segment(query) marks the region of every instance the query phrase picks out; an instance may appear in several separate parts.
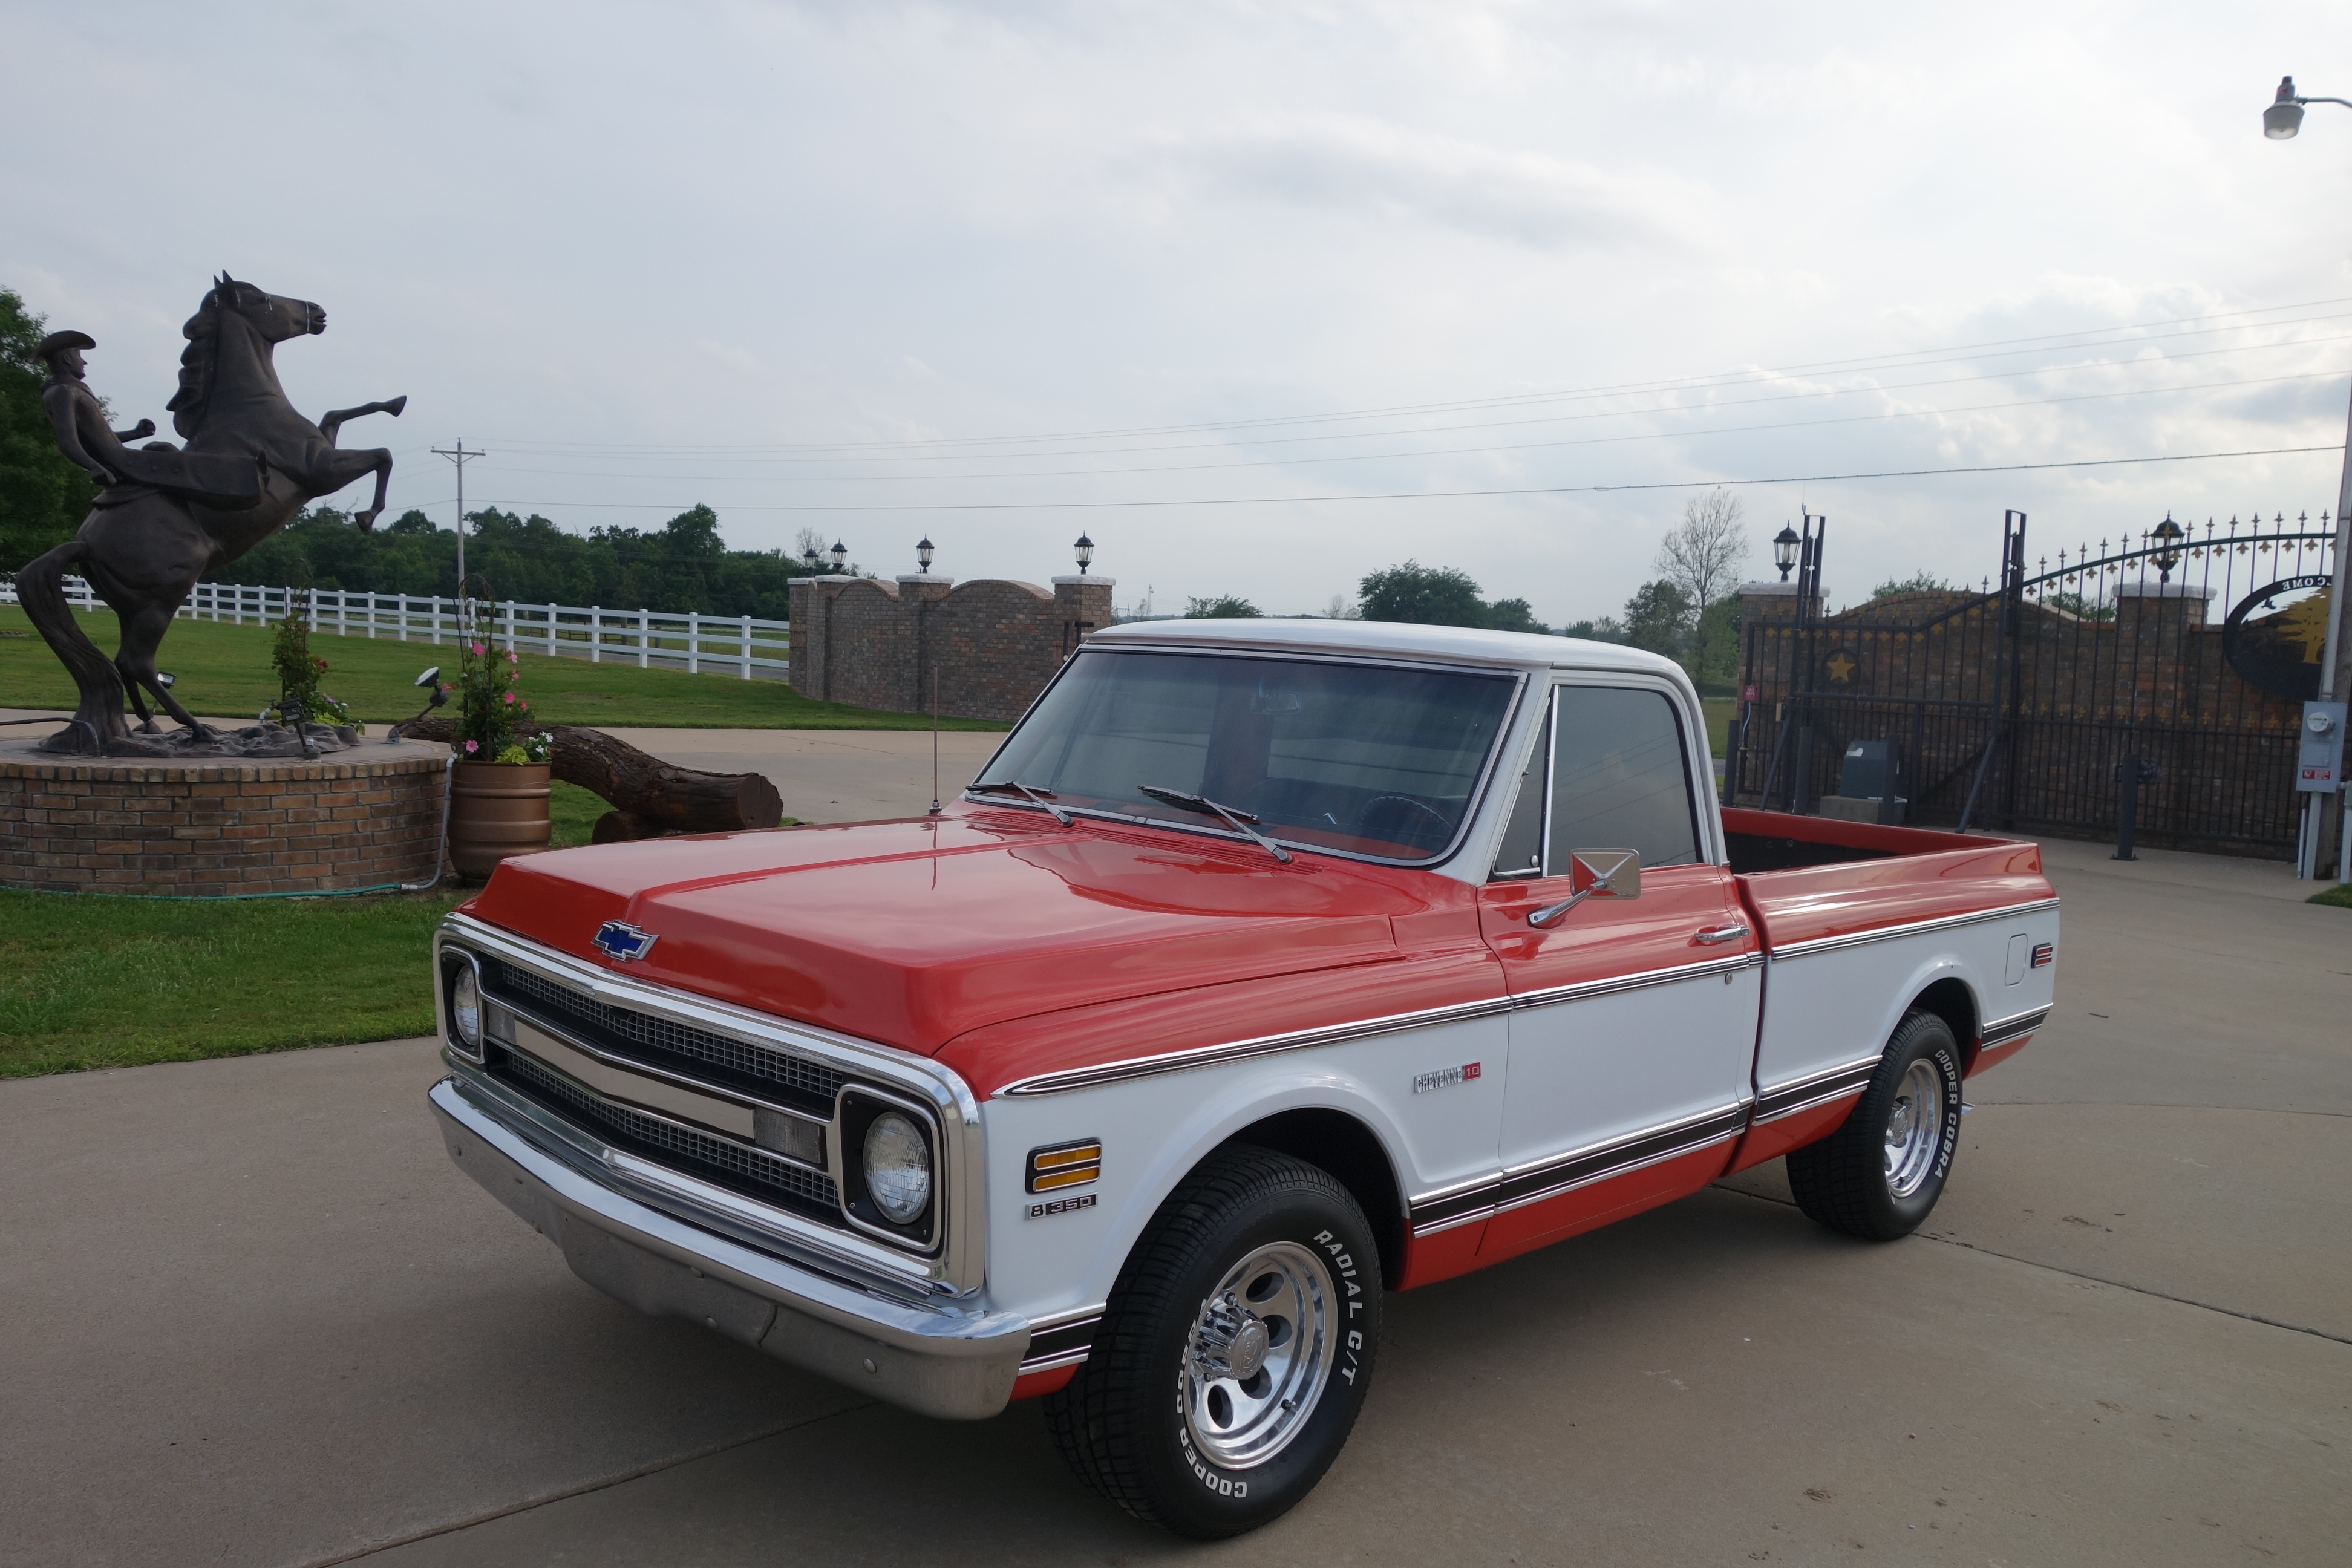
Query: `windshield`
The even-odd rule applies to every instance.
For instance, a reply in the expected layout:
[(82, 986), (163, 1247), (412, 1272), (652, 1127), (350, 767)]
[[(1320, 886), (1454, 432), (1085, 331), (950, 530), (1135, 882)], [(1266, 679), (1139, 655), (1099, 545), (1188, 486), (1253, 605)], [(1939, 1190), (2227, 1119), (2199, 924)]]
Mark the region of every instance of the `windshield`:
[(1223, 821), (1157, 798), (1141, 786), (1194, 795), (1253, 818), (1260, 833), (1300, 846), (1403, 860), (1426, 860), (1450, 847), (1469, 808), (1482, 767), (1507, 713), (1517, 680), (1511, 674), (1427, 670), (1268, 658), (1087, 650), (1005, 742), (981, 782), (1027, 786), (1066, 810), (1099, 809), (1223, 831)]

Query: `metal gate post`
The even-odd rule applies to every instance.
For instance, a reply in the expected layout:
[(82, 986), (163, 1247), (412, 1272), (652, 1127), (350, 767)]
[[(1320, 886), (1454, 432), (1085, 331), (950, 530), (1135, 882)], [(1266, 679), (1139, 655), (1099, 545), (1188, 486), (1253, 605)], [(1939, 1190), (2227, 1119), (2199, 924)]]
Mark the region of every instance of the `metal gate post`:
[(2119, 789), (2118, 810), (2118, 847), (2112, 858), (2126, 861), (2135, 860), (2134, 845), (2138, 789), (2143, 784), (2154, 782), (2160, 771), (2144, 763), (2139, 756), (2126, 755), (2116, 769)]

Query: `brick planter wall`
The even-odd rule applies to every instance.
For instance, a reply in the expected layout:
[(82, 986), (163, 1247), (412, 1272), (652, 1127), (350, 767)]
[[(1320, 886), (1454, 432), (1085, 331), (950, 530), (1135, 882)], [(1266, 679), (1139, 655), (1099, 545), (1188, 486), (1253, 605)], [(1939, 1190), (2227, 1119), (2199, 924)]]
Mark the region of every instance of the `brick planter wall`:
[(441, 745), (363, 743), (357, 751), (329, 754), (317, 762), (38, 758), (24, 742), (0, 748), (0, 885), (26, 889), (142, 894), (205, 895), (337, 891), (429, 879), (439, 858), (447, 750)]

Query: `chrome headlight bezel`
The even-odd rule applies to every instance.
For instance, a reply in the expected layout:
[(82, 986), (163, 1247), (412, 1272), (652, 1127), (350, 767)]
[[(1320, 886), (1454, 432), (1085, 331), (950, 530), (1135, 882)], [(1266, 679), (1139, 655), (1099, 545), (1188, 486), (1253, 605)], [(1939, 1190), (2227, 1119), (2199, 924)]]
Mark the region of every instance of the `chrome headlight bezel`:
[[(486, 1059), (488, 1003), (482, 986), (479, 963), (470, 952), (452, 944), (442, 948), (438, 982), (445, 1040), (454, 1051), (478, 1064)], [(470, 1036), (464, 1026), (460, 985), (471, 988), (473, 1026)]]

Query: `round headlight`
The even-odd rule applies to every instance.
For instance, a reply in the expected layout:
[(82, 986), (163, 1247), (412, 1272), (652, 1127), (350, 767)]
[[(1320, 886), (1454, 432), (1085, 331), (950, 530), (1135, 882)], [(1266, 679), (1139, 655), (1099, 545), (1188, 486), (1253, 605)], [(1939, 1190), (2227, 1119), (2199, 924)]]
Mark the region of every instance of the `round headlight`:
[(450, 992), (450, 1013), (452, 1023), (460, 1040), (469, 1048), (479, 1052), (482, 1037), (482, 1008), (478, 981), (471, 964), (458, 970)]
[(875, 1119), (868, 1130), (863, 1145), (866, 1192), (883, 1216), (895, 1225), (911, 1225), (920, 1217), (928, 1205), (931, 1184), (929, 1151), (920, 1131), (908, 1117), (887, 1111)]

